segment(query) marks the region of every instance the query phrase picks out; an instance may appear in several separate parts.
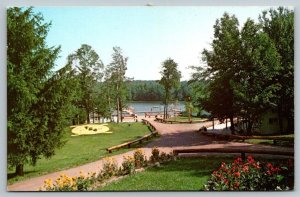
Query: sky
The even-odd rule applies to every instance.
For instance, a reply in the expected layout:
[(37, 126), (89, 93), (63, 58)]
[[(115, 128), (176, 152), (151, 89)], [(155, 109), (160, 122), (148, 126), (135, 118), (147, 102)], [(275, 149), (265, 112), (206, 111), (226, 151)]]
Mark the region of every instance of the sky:
[(52, 22), (46, 41), (48, 46), (61, 46), (60, 56), (56, 62), (56, 70), (65, 65), (67, 56), (77, 50), (83, 44), (88, 44), (97, 52), (104, 65), (108, 65), (111, 61), (111, 56), (113, 52), (113, 47), (118, 46), (123, 50), (123, 54), (128, 60), (126, 76), (132, 77), (136, 80), (158, 80), (162, 77), (159, 72), (163, 61), (171, 57), (178, 64), (178, 68), (182, 74), (181, 80), (188, 80), (193, 71), (188, 67), (192, 65), (200, 65), (201, 59), (201, 52), (205, 49), (210, 49), (210, 44), (213, 39), (213, 26), (218, 19), (226, 12), (233, 14), (238, 18), (240, 26), (249, 18), (258, 21), (258, 15), (271, 7), (223, 7), (219, 6), (211, 7), (198, 6), (190, 7), (186, 6), (178, 7), (149, 6), (141, 7), (101, 7), (35, 7), (33, 11), (42, 13), (45, 22)]

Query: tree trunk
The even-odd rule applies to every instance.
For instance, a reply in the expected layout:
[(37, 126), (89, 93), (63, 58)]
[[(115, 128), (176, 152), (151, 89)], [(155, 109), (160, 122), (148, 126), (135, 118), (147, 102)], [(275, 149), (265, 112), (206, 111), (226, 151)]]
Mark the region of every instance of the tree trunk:
[(93, 123), (95, 123), (95, 114), (93, 110)]
[(16, 175), (20, 176), (24, 176), (24, 165), (22, 164), (18, 164), (16, 167), (16, 173), (15, 171)]
[(233, 116), (230, 116), (230, 125), (231, 123), (230, 129), (232, 133), (233, 134), (234, 134), (235, 128), (234, 127), (234, 123)]
[(119, 102), (119, 106), (120, 104), (119, 109), (120, 107), (120, 112), (121, 122), (123, 122), (123, 115), (122, 110), (123, 112), (122, 103), (120, 99)]
[(247, 130), (247, 135), (252, 135), (252, 130), (253, 122), (252, 121), (248, 121)]
[(119, 123), (119, 97), (117, 97), (117, 123)]
[(87, 108), (86, 110), (87, 116), (87, 124), (90, 124), (90, 112)]

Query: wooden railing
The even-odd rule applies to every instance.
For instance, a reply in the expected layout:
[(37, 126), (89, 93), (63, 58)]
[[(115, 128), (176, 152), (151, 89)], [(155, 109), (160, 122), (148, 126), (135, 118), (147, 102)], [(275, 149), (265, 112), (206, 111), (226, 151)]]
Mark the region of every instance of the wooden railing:
[(208, 136), (211, 136), (217, 138), (236, 140), (240, 140), (244, 142), (245, 140), (250, 139), (268, 140), (272, 140), (274, 144), (275, 144), (280, 141), (286, 141), (292, 143), (294, 143), (294, 137), (282, 136), (244, 136), (238, 135), (226, 134), (228, 135), (223, 134), (219, 134), (204, 132), (201, 133)]
[(147, 140), (145, 141), (147, 141), (153, 136), (159, 135), (158, 134), (158, 132), (157, 132), (155, 127), (151, 124), (150, 123), (150, 122), (144, 119), (142, 119), (142, 122), (147, 125), (148, 125), (149, 129), (151, 133), (143, 136), (143, 137), (130, 141), (114, 146), (110, 147), (106, 149), (109, 153), (112, 153), (113, 150), (117, 150), (121, 148), (126, 147), (130, 148), (132, 144), (134, 144), (138, 142), (139, 142), (140, 145), (143, 141)]
[(173, 149), (173, 153), (175, 157), (176, 156), (179, 154), (184, 153), (240, 153), (242, 158), (245, 159), (245, 154), (266, 154), (277, 155), (294, 156), (294, 150), (292, 149), (253, 149), (246, 147), (238, 147), (234, 148), (230, 147), (226, 147), (222, 148), (193, 148)]

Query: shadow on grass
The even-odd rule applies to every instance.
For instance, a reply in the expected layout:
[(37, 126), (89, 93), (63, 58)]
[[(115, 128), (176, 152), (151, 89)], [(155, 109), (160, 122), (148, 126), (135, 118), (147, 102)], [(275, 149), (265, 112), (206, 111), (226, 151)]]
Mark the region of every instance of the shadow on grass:
[[(19, 176), (14, 172), (12, 173), (7, 173), (7, 178), (8, 180), (11, 179), (19, 177), (22, 178), (23, 176)], [(24, 176), (31, 173), (37, 172), (33, 170), (31, 171), (24, 171)]]

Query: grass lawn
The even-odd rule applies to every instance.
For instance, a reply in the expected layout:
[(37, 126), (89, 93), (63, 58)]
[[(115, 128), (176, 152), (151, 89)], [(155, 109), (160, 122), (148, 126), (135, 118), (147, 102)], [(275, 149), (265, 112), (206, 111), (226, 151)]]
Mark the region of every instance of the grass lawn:
[[(161, 165), (160, 167), (151, 167), (142, 172), (137, 173), (111, 183), (101, 188), (96, 189), (96, 191), (164, 191), (198, 191), (204, 190), (204, 186), (207, 182), (211, 175), (213, 171), (218, 169), (222, 162), (228, 163), (232, 163), (236, 157), (228, 155), (213, 155), (209, 156), (205, 156), (194, 158), (179, 158), (178, 160), (169, 162)], [(254, 158), (256, 161), (265, 162), (279, 162), (286, 161), (286, 159), (272, 157), (267, 158), (258, 156)]]
[[(185, 116), (178, 116), (176, 117), (171, 117), (166, 120), (171, 121), (185, 122), (189, 122), (189, 117)], [(191, 120), (194, 121), (204, 121), (208, 119), (206, 119), (195, 117), (191, 117)]]
[[(294, 144), (288, 141), (279, 141), (275, 144), (274, 145), (273, 140), (263, 139), (248, 139), (246, 140), (245, 141), (245, 142), (253, 144), (263, 144), (268, 145), (285, 146), (294, 146)], [(284, 137), (294, 139), (294, 134), (289, 134), (287, 135), (277, 135), (267, 136), (270, 137)]]
[(48, 159), (43, 158), (38, 161), (36, 166), (24, 165), (24, 177), (14, 176), (14, 170), (8, 170), (8, 184), (15, 182), (38, 176), (52, 172), (58, 171), (66, 169), (87, 163), (95, 161), (106, 156), (110, 156), (114, 154), (119, 154), (130, 150), (135, 148), (134, 146), (130, 149), (125, 148), (118, 151), (114, 151), (110, 155), (105, 149), (108, 147), (120, 144), (124, 142), (132, 140), (143, 136), (149, 133), (149, 128), (141, 123), (130, 123), (130, 127), (128, 123), (123, 123), (119, 124), (109, 123), (108, 126), (113, 133), (109, 134), (99, 134), (82, 136), (78, 136), (72, 137), (71, 128), (66, 129), (66, 134), (64, 138), (68, 142), (62, 148), (57, 150), (55, 155), (52, 158)]
[(152, 167), (143, 172), (138, 173), (127, 177), (115, 182), (111, 183), (106, 186), (102, 188), (96, 189), (99, 191), (126, 191), (165, 190), (173, 190), (171, 191), (182, 190), (187, 191), (204, 190), (203, 186), (207, 181), (214, 170), (219, 167), (222, 161), (227, 162), (232, 162), (234, 158), (223, 156), (208, 156), (210, 157), (192, 158), (181, 158), (175, 161), (170, 162), (163, 164), (159, 167)]

